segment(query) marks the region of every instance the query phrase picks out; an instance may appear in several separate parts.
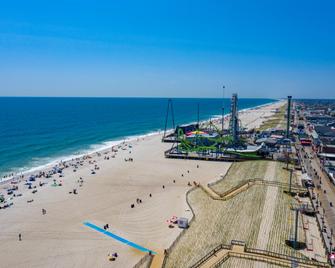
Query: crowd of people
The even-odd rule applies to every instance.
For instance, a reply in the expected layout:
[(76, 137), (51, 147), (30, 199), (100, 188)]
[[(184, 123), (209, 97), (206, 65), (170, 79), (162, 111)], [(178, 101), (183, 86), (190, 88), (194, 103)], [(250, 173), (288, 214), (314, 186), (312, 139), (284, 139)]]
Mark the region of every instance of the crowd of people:
[[(13, 191), (8, 194), (14, 197), (23, 195), (18, 191), (30, 190), (34, 194), (38, 194), (38, 189), (47, 185), (56, 187), (60, 187), (64, 185), (64, 183), (69, 184), (66, 179), (68, 172), (78, 172), (79, 168), (89, 166), (91, 174), (96, 174), (100, 169), (97, 159), (103, 156), (103, 160), (107, 161), (116, 157), (119, 149), (129, 149), (129, 154), (132, 152), (126, 143), (112, 148), (112, 150), (107, 150), (101, 153), (95, 153), (98, 158), (92, 157), (95, 155), (87, 155), (66, 161), (62, 161), (58, 164), (49, 169), (32, 174), (28, 174), (15, 176), (10, 180), (0, 186), (0, 190), (8, 190)], [(84, 179), (82, 176), (78, 176), (79, 178), (75, 181), (76, 183), (72, 191), (68, 192), (71, 194), (78, 195), (80, 189), (84, 184)], [(153, 198), (153, 193), (149, 192), (146, 198), (141, 198), (136, 198), (135, 202), (130, 205), (131, 208), (135, 208), (135, 206), (141, 206), (145, 199), (147, 200)], [(174, 178), (168, 183), (161, 185), (163, 192), (167, 188), (179, 181), (179, 183), (186, 183), (184, 180)], [(108, 259), (114, 261), (117, 259), (118, 255), (116, 252), (112, 254), (108, 253)], [(41, 211), (43, 217), (47, 217), (47, 209), (43, 207)], [(124, 162), (132, 162), (134, 161), (132, 157), (124, 158)], [(105, 224), (102, 228), (106, 231), (110, 230), (109, 224)], [(23, 236), (21, 231), (18, 235), (18, 240), (22, 242)], [(184, 173), (180, 174), (181, 178), (186, 177), (185, 173), (190, 174), (190, 170), (188, 170)], [(29, 198), (26, 203), (32, 203), (35, 199)], [(191, 186), (190, 182), (187, 181), (187, 185)], [(48, 210), (48, 214), (53, 212)], [(198, 164), (196, 168), (200, 168)], [(53, 180), (50, 182), (50, 177)]]

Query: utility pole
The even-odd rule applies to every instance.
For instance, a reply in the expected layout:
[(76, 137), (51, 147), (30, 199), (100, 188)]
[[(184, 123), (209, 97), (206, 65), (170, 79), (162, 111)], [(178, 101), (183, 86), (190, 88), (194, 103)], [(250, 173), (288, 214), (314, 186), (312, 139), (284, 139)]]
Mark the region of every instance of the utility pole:
[(295, 222), (295, 229), (294, 244), (294, 249), (297, 249), (297, 245), (298, 233), (298, 223), (299, 209), (296, 209)]
[(289, 193), (292, 194), (292, 190), (291, 192), (292, 188), (292, 179), (293, 169), (290, 169), (290, 173), (289, 186)]
[(290, 161), (289, 157), (290, 159), (289, 154), (289, 150), (288, 146), (290, 145), (286, 145), (286, 168), (288, 171), (289, 167), (289, 159)]

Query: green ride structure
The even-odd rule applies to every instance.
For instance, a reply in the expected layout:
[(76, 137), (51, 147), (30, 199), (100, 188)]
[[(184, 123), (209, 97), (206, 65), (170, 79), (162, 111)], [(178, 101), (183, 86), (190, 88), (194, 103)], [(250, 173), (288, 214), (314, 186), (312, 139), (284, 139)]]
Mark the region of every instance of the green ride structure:
[[(228, 130), (224, 131), (223, 126), (221, 130), (211, 121), (209, 121), (209, 127), (200, 127), (199, 118), (197, 124), (193, 124), (181, 126), (177, 126), (172, 134), (166, 135), (166, 125), (165, 128), (163, 141), (168, 142), (173, 142), (172, 148), (164, 153), (167, 158), (178, 158), (199, 159), (219, 161), (227, 161), (252, 160), (265, 158), (262, 151), (263, 145), (259, 146), (254, 146), (248, 145), (245, 137), (240, 133), (240, 123), (238, 118), (237, 101), (237, 94), (233, 94), (231, 102), (231, 110), (229, 126)], [(170, 106), (173, 114), (172, 101), (169, 100), (168, 110)]]
[(233, 139), (232, 135), (226, 135), (222, 136), (218, 135), (217, 136), (204, 133), (197, 131), (193, 134), (188, 136), (179, 129), (178, 132), (177, 138), (179, 141), (174, 148), (174, 151), (178, 154), (182, 154), (191, 155), (189, 154), (209, 155), (216, 158), (220, 158), (226, 156), (231, 156), (228, 158), (239, 159), (262, 159), (264, 156), (259, 152), (262, 146), (254, 147), (244, 147), (241, 145), (245, 142), (240, 138), (240, 146), (234, 146)]

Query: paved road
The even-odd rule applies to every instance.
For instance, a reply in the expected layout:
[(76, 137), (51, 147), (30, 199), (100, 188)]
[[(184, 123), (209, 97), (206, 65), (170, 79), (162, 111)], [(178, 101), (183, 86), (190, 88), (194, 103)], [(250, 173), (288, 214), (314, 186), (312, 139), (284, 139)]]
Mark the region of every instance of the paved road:
[[(319, 210), (319, 214), (317, 214), (317, 218), (321, 228), (325, 227), (322, 234), (326, 243), (328, 252), (334, 252), (333, 242), (335, 238), (334, 233), (331, 233), (333, 229), (335, 233), (335, 209), (331, 205), (331, 204), (335, 206), (335, 185), (331, 182), (326, 174), (322, 170), (321, 165), (317, 156), (313, 151), (311, 147), (304, 147), (300, 145), (296, 145), (297, 152), (301, 160), (302, 167), (313, 180), (316, 187), (314, 191), (316, 199), (312, 200), (313, 204)], [(311, 135), (306, 120), (300, 121), (296, 110), (294, 105), (295, 117), (295, 125), (298, 125), (300, 123), (304, 124), (306, 133)], [(334, 264), (333, 260), (332, 262), (333, 266)]]

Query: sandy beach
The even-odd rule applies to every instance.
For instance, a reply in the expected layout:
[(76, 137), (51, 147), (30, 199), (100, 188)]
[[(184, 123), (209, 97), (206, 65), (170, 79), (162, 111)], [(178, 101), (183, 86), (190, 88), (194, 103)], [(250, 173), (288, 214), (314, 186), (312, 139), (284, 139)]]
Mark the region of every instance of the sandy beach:
[[(13, 206), (0, 210), (0, 267), (132, 267), (146, 254), (82, 224), (87, 221), (101, 227), (108, 223), (110, 232), (156, 252), (161, 252), (170, 245), (181, 231), (178, 227), (170, 228), (168, 222), (173, 216), (191, 218), (192, 214), (185, 200), (185, 194), (191, 187), (187, 184), (195, 182), (204, 184), (216, 180), (226, 173), (231, 163), (168, 159), (164, 158), (164, 153), (172, 144), (161, 142), (161, 134), (157, 134), (124, 143), (113, 148), (118, 152), (109, 149), (95, 154), (77, 164), (77, 168), (71, 165), (63, 171), (63, 178), (55, 175), (51, 178), (36, 179), (33, 185), (37, 187), (29, 190), (22, 180), (18, 185), (21, 196), (13, 198)], [(258, 127), (280, 107), (285, 103), (281, 101), (269, 105), (241, 112), (240, 117), (243, 127), (250, 129)], [(108, 261), (108, 254), (117, 252), (118, 256), (114, 262)], [(0, 185), (0, 192), (4, 193), (12, 184), (8, 183)], [(52, 186), (55, 178), (57, 185), (61, 182), (61, 186)], [(46, 183), (39, 187), (39, 182)], [(75, 188), (78, 194), (72, 193)], [(42, 209), (47, 210), (44, 216)], [(19, 242), (19, 234), (23, 236)], [(69, 163), (74, 165), (77, 161)]]

